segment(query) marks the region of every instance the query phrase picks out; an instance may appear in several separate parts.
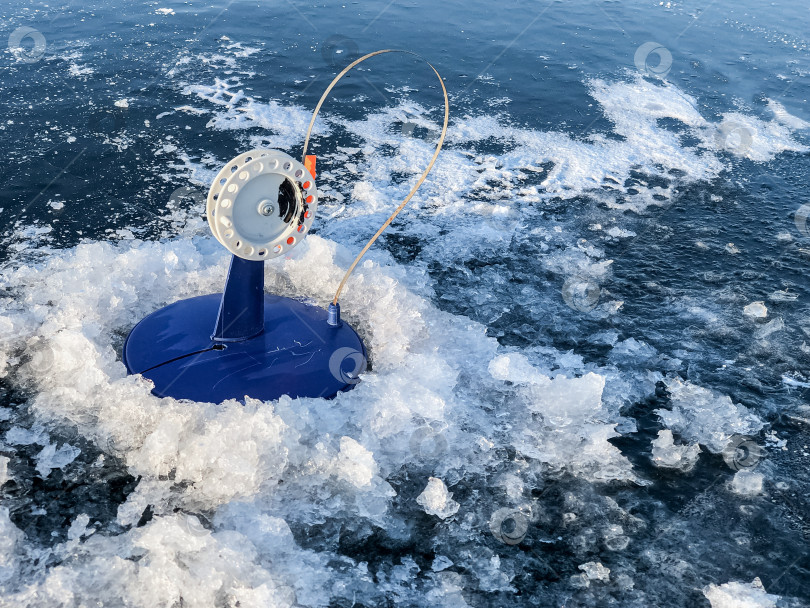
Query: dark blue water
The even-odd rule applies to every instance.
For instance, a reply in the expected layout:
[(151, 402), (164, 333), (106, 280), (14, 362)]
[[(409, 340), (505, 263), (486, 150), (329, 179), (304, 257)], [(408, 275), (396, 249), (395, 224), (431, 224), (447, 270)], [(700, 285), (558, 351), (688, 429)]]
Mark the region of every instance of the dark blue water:
[[(446, 150), (424, 192), (379, 241), (380, 260), (403, 270), (437, 309), (480, 323), (506, 353), (521, 353), (540, 368), (577, 374), (608, 369), (612, 422), (624, 420), (613, 443), (644, 482), (600, 482), (571, 468), (540, 465), (516, 443), (498, 444), (500, 464), (452, 466), (444, 481), (462, 507), (455, 519), (441, 521), (413, 506), (424, 485), (421, 466), (406, 463), (384, 478), (398, 492), (390, 505), (398, 530), (349, 510), (314, 524), (287, 518), (295, 543), (310, 553), (334, 588), (314, 594), (277, 595), (277, 605), (388, 606), (710, 606), (706, 586), (739, 581), (750, 589), (755, 578), (786, 607), (810, 603), (808, 468), (810, 297), (806, 269), (810, 259), (810, 235), (795, 218), (809, 200), (810, 7), (792, 2), (593, 2), (305, 3), (292, 0), (274, 3), (19, 3), (3, 5), (0, 33), (11, 42), (0, 58), (0, 142), (5, 152), (0, 190), (1, 262), (6, 270), (38, 267), (84, 243), (205, 238), (203, 197), (219, 165), (252, 146), (278, 147), (298, 156), (308, 116), (329, 81), (351, 59), (380, 48), (411, 49), (429, 59), (443, 76), (452, 102)], [(131, 586), (107, 593), (102, 579), (81, 579), (94, 553), (129, 544), (135, 528), (157, 529), (161, 513), (176, 503), (150, 504), (134, 526), (116, 513), (141, 479), (122, 449), (111, 450), (81, 429), (42, 414), (63, 397), (27, 384), (21, 371), (28, 334), (21, 333), (3, 356), (12, 360), (1, 382), (5, 414), (2, 431), (45, 424), (55, 440), (80, 447), (81, 456), (44, 477), (36, 468), (41, 445), (4, 440), (11, 480), (2, 487), (2, 500), (21, 535), (11, 552), (1, 605), (205, 605), (189, 589), (210, 575), (193, 567), (164, 604), (145, 592), (155, 571), (124, 569)], [(316, 234), (357, 251), (407, 189), (416, 167), (395, 162), (403, 138), (431, 141), (441, 117), (441, 94), (433, 75), (412, 57), (391, 55), (367, 62), (344, 80), (327, 103), (328, 133), (315, 136), (310, 152), (319, 155), (319, 186), (328, 185)], [(704, 388), (754, 412), (764, 424), (749, 438), (765, 450), (753, 471), (764, 476), (763, 490), (750, 497), (730, 490), (733, 471), (718, 452), (704, 448), (696, 467), (685, 473), (653, 466), (650, 443), (664, 426), (655, 410), (672, 408), (668, 386), (675, 377)], [(485, 532), (490, 515), (504, 499), (498, 476), (508, 472), (522, 478), (525, 495), (543, 507), (519, 545), (469, 533), (465, 510)], [(481, 391), (462, 364), (457, 392), (468, 400), (470, 416), (512, 407), (509, 398)], [(2, 280), (4, 311), (25, 309), (33, 284), (10, 273)], [(69, 527), (83, 513), (99, 531), (67, 549)], [(62, 604), (52, 578), (61, 567), (77, 573)], [(217, 605), (250, 605), (253, 600), (224, 588), (213, 594)], [(595, 561), (611, 569), (609, 580), (588, 579), (579, 566)], [(231, 529), (215, 508), (200, 506), (212, 531)], [(130, 326), (124, 321), (100, 340), (117, 349)], [(757, 300), (768, 306), (767, 318), (751, 320), (742, 310)], [(586, 299), (565, 297), (572, 278), (591, 289)], [(705, 444), (699, 431), (674, 428), (678, 441)], [(262, 578), (243, 571), (234, 576), (244, 588), (257, 588)], [(275, 549), (257, 545), (255, 564), (273, 563)], [(617, 525), (631, 542), (622, 547), (605, 541)], [(155, 543), (120, 558), (148, 561)], [(130, 290), (148, 292), (150, 284), (134, 271)], [(306, 579), (308, 570), (297, 562), (291, 576)], [(437, 570), (437, 555), (445, 555), (454, 565)], [(373, 196), (355, 189), (363, 181), (373, 184)], [(506, 219), (480, 209), (501, 205)], [(35, 30), (16, 44), (21, 26)], [(657, 51), (637, 58), (645, 42)], [(106, 537), (104, 550), (90, 541)]]

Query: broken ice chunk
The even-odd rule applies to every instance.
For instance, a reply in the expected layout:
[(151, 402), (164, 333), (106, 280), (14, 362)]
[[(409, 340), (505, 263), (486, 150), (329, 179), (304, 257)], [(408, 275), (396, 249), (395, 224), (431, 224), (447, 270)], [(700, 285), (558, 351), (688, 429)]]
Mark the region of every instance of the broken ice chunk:
[(450, 559), (445, 556), (441, 555), (437, 555), (434, 560), (432, 564), (432, 570), (435, 572), (440, 572), (454, 565), (454, 563)]
[(377, 472), (377, 466), (372, 453), (355, 440), (345, 436), (340, 439), (340, 452), (336, 461), (334, 469), (339, 478), (349, 482), (358, 488), (370, 485), (373, 477)]
[(756, 301), (749, 304), (744, 307), (743, 312), (747, 316), (753, 318), (763, 318), (767, 317), (767, 308), (763, 301)]
[[(76, 519), (71, 524), (68, 531), (67, 536), (69, 540), (77, 540), (89, 533), (87, 528), (91, 518), (86, 514), (83, 513), (76, 517)], [(90, 531), (91, 535), (92, 531)]]
[(754, 337), (758, 340), (762, 340), (774, 333), (784, 329), (784, 323), (783, 318), (779, 317), (774, 319), (758, 329), (755, 333)]
[(423, 507), (424, 511), (430, 515), (435, 515), (443, 519), (445, 519), (455, 514), (460, 507), (459, 503), (452, 500), (452, 494), (447, 489), (444, 483), (441, 479), (430, 477), (427, 485), (425, 489), (416, 499), (418, 504)]
[(731, 488), (735, 493), (746, 496), (754, 496), (762, 493), (763, 481), (763, 475), (750, 470), (742, 469), (736, 473), (731, 483)]
[(10, 480), (11, 476), (9, 475), (8, 468), (9, 458), (4, 456), (0, 456), (0, 487)]
[[(779, 437), (775, 431), (771, 431), (767, 433), (766, 432), (765, 441), (768, 446), (772, 448), (785, 449), (787, 445), (787, 440)], [(805, 388), (810, 388), (810, 384), (806, 383), (796, 383)], [(783, 376), (782, 379), (783, 383), (790, 385), (785, 376)]]
[(675, 445), (673, 439), (672, 431), (665, 429), (659, 431), (657, 438), (652, 441), (652, 461), (658, 467), (675, 469), (682, 472), (686, 472), (692, 469), (697, 461), (701, 450), (698, 444)]
[(511, 353), (497, 356), (491, 360), (488, 366), (489, 371), (495, 379), (512, 382), (516, 384), (547, 383), (548, 379), (533, 366), (525, 355), (518, 353)]
[(536, 395), (536, 401), (531, 408), (541, 413), (551, 425), (559, 428), (579, 424), (593, 416), (598, 416), (602, 410), (602, 394), (605, 384), (605, 377), (591, 372), (577, 378), (567, 378), (563, 375), (559, 375), (541, 392)]
[(676, 378), (666, 382), (671, 396), (672, 410), (660, 409), (656, 410), (667, 428), (673, 431), (689, 442), (701, 444), (714, 453), (721, 453), (728, 445), (733, 435), (755, 435), (763, 426), (762, 420), (742, 405), (734, 404), (728, 396), (722, 395), (680, 379)]
[(15, 526), (10, 520), (8, 507), (0, 506), (0, 584), (4, 584), (14, 577), (15, 575), (19, 575), (18, 567), (17, 546), (23, 538), (23, 534)]
[(748, 584), (737, 582), (731, 582), (721, 585), (709, 585), (703, 589), (703, 594), (709, 601), (712, 608), (776, 608), (780, 596), (767, 594), (759, 578), (755, 578), (752, 583)]
[(61, 469), (71, 463), (81, 452), (78, 448), (65, 444), (58, 448), (55, 443), (46, 446), (36, 455), (37, 464), (36, 469), (42, 478), (47, 478), (50, 473), (53, 469)]
[(44, 445), (48, 444), (48, 439), (44, 429), (36, 427), (29, 429), (16, 426), (9, 429), (5, 438), (6, 442), (13, 445), (29, 445), (33, 444)]
[(599, 562), (589, 562), (578, 566), (579, 569), (582, 570), (590, 581), (596, 580), (604, 582), (609, 582), (610, 569), (605, 567)]

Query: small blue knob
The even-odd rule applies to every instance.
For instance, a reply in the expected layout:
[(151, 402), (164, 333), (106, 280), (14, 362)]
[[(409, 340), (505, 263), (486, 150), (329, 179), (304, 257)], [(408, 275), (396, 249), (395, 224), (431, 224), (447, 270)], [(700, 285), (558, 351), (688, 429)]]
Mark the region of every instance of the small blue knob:
[(342, 324), (340, 316), (340, 307), (339, 303), (337, 304), (330, 303), (328, 307), (328, 317), (327, 322), (329, 326), (337, 327)]

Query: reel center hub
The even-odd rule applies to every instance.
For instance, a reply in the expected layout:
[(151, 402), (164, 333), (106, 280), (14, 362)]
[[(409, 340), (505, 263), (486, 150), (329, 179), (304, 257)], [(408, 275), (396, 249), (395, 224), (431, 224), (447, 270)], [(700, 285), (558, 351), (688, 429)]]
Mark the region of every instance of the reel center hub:
[(275, 207), (271, 201), (264, 199), (259, 204), (258, 210), (260, 214), (264, 216), (268, 216), (272, 215), (275, 211)]

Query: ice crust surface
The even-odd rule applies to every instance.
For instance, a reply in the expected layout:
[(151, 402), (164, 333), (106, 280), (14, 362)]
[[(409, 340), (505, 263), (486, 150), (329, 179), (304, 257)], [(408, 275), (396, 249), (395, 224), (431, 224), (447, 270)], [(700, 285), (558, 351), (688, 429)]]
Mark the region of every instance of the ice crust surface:
[[(75, 558), (42, 574), (22, 552), (9, 551), (9, 565), (27, 585), (9, 590), (12, 604), (57, 605), (64, 588), (70, 588), (76, 602), (99, 597), (136, 597), (133, 590), (159, 573), (165, 582), (138, 596), (142, 606), (160, 605), (181, 594), (188, 605), (212, 605), (223, 594), (245, 605), (326, 605), (333, 596), (335, 580), (344, 577), (327, 564), (337, 556), (304, 549), (291, 540), (290, 527), (302, 528), (347, 519), (361, 536), (380, 526), (395, 536), (405, 532), (409, 515), (391, 510), (397, 493), (387, 480), (407, 461), (433, 475), (414, 506), (444, 518), (462, 510), (442, 480), (459, 480), (462, 476), (486, 476), (501, 468), (499, 456), (486, 445), (518, 445), (537, 465), (592, 480), (633, 479), (632, 467), (608, 441), (618, 418), (601, 401), (606, 379), (592, 371), (581, 377), (549, 377), (518, 353), (503, 354), (481, 325), (441, 312), (402, 283), (403, 269), (366, 262), (352, 280), (342, 305), (367, 340), (375, 368), (356, 389), (329, 402), (313, 399), (213, 404), (184, 402), (152, 396), (148, 380), (126, 375), (110, 337), (154, 309), (178, 298), (216, 291), (224, 280), (227, 258), (211, 239), (179, 239), (161, 242), (88, 243), (51, 257), (44, 265), (18, 267), (4, 278), (19, 289), (17, 297), (3, 299), (3, 320), (12, 330), (0, 336), (3, 352), (12, 353), (25, 344), (15, 375), (34, 392), (29, 408), (46, 425), (72, 427), (112, 457), (120, 458), (139, 483), (118, 510), (117, 523), (130, 531), (114, 536), (95, 534), (82, 539), (80, 524), (62, 551), (75, 553)], [(266, 282), (277, 293), (308, 296), (325, 305), (349, 261), (348, 251), (313, 234), (286, 258), (267, 265)], [(18, 427), (7, 433), (6, 442), (42, 446), (37, 465), (42, 475), (75, 459), (76, 449), (49, 440), (45, 432)], [(477, 405), (474, 394), (497, 391), (512, 405), (513, 424), (505, 427)], [(509, 588), (509, 576), (488, 560), (487, 588)], [(426, 431), (441, 438), (435, 450), (412, 451), (413, 437)], [(371, 596), (397, 587), (402, 580), (392, 570), (383, 586)], [(9, 546), (22, 543), (12, 524), (6, 525)], [(200, 568), (217, 574), (204, 585), (193, 573)], [(513, 499), (526, 501), (526, 490), (509, 482)], [(478, 532), (464, 524), (457, 534), (489, 534), (485, 522)], [(147, 509), (153, 518), (138, 527)], [(554, 407), (564, 394), (567, 407)]]
[[(498, 502), (483, 510), (451, 489), (462, 479), (491, 479), (527, 525), (542, 512), (542, 503), (531, 498), (530, 487), (543, 474), (576, 476), (588, 482), (644, 482), (610, 439), (618, 436), (619, 410), (605, 401), (605, 391), (618, 379), (613, 370), (553, 373), (534, 364), (521, 352), (504, 352), (479, 324), (438, 311), (424, 296), (406, 286), (403, 268), (366, 262), (351, 281), (342, 305), (367, 342), (375, 367), (354, 390), (327, 402), (314, 399), (232, 402), (216, 405), (153, 397), (148, 380), (126, 375), (110, 337), (158, 307), (179, 298), (215, 291), (224, 279), (227, 258), (209, 238), (182, 238), (161, 242), (88, 243), (51, 257), (45, 264), (15, 268), (4, 280), (17, 288), (17, 297), (3, 300), (3, 320), (13, 330), (0, 337), (9, 370), (34, 392), (28, 407), (44, 427), (13, 427), (5, 442), (37, 447), (40, 473), (68, 464), (77, 450), (49, 439), (47, 428), (72, 427), (111, 457), (120, 459), (139, 483), (117, 510), (121, 534), (87, 533), (87, 517), (73, 522), (66, 541), (51, 551), (71, 559), (43, 572), (31, 561), (36, 554), (7, 517), (3, 525), (8, 605), (59, 606), (66, 592), (77, 604), (97, 598), (136, 598), (140, 606), (166, 605), (181, 595), (188, 606), (214, 605), (223, 596), (246, 606), (320, 606), (346, 594), (380, 599), (412, 587), (419, 568), (407, 562), (371, 573), (368, 564), (339, 554), (327, 542), (316, 549), (300, 545), (292, 531), (342, 523), (362, 538), (381, 527), (391, 538), (403, 537), (416, 510), (452, 522), (447, 542), (462, 543), (490, 536), (488, 521)], [(762, 422), (726, 398), (687, 383), (669, 382), (675, 408), (661, 417), (682, 436), (717, 450), (733, 432), (754, 432)], [(346, 249), (313, 234), (288, 257), (266, 265), (266, 282), (277, 294), (306, 295), (325, 305), (350, 258)], [(435, 562), (434, 573), (445, 573), (448, 563), (476, 568), (479, 590), (509, 591), (513, 568), (485, 548), (484, 555), (457, 553)], [(696, 456), (696, 446), (674, 446), (665, 430), (653, 453), (677, 469)], [(472, 583), (449, 574), (425, 579), (426, 593), (450, 599)], [(413, 508), (401, 508), (392, 483), (405, 469), (428, 473), (414, 484)], [(504, 445), (518, 451), (525, 473), (506, 473), (499, 451)], [(615, 523), (604, 530), (607, 546), (627, 547), (627, 530)], [(589, 581), (607, 581), (600, 563), (583, 570)], [(481, 408), (482, 394), (496, 395), (507, 407)]]

